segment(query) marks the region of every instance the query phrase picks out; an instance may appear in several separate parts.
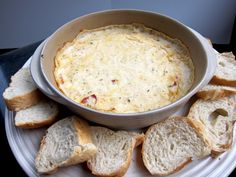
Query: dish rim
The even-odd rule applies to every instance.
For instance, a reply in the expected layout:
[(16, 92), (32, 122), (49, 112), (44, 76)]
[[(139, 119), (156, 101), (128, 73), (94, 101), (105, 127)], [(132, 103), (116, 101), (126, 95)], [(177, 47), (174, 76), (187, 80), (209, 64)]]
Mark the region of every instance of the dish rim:
[[(102, 111), (85, 106), (75, 101), (68, 97), (52, 84), (48, 78), (44, 71), (44, 68), (42, 60), (43, 60), (42, 56), (40, 54), (40, 65), (43, 76), (47, 84), (50, 88), (54, 92), (60, 97), (61, 97), (68, 103), (73, 104), (73, 106), (75, 106), (90, 112), (93, 112), (101, 115), (117, 117), (122, 118), (141, 116), (158, 113), (159, 112), (166, 111), (178, 106), (187, 101), (202, 87), (208, 74), (209, 68), (206, 67), (210, 65), (210, 61), (206, 60), (206, 66), (205, 73), (200, 81), (200, 82), (197, 83), (195, 87), (191, 87), (189, 91), (186, 94), (175, 101), (167, 105), (147, 111), (139, 112), (124, 113), (120, 113), (108, 112)], [(98, 11), (80, 16), (66, 23), (53, 32), (51, 36), (49, 37), (47, 41), (49, 41), (52, 36), (59, 31), (69, 24), (74, 22), (81, 18), (92, 16), (103, 13), (121, 12), (139, 12), (153, 15), (157, 15), (179, 25), (183, 28), (185, 28), (188, 32), (192, 34), (193, 38), (195, 38), (201, 46), (203, 52), (207, 59), (207, 53), (204, 49), (204, 44), (203, 46), (202, 42), (191, 29), (179, 21), (173, 18), (166, 15), (150, 11), (141, 10), (137, 9), (112, 9), (110, 10)], [(45, 48), (46, 44), (45, 44), (42, 49), (41, 54), (42, 54)], [(195, 71), (194, 74), (195, 76)]]

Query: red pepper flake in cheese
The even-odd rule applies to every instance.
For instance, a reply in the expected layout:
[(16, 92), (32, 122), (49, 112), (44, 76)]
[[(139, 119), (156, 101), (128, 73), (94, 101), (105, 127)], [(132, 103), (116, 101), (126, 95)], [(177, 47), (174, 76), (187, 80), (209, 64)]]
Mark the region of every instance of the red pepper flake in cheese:
[(176, 86), (177, 85), (177, 81), (174, 81), (173, 86)]
[(113, 112), (114, 111), (117, 109), (113, 107), (113, 109), (112, 107), (109, 111)]
[(61, 74), (60, 77), (59, 77), (62, 84), (64, 84), (64, 80)]
[(175, 81), (174, 80), (173, 84), (172, 84), (167, 87), (172, 87), (177, 86), (177, 82)]
[(178, 78), (179, 80), (178, 76), (176, 76), (174, 81), (173, 84), (172, 84), (167, 87), (174, 87), (178, 85)]
[(82, 99), (81, 102), (83, 104), (90, 105), (91, 106), (97, 103), (97, 98), (95, 94), (93, 94), (89, 96)]
[(175, 76), (175, 80), (172, 82), (174, 83), (168, 86), (169, 88), (169, 96), (173, 97), (174, 96), (175, 97), (178, 92), (178, 80), (179, 80), (178, 76)]
[(112, 79), (114, 80), (111, 80), (113, 84), (117, 83), (119, 81), (116, 79)]

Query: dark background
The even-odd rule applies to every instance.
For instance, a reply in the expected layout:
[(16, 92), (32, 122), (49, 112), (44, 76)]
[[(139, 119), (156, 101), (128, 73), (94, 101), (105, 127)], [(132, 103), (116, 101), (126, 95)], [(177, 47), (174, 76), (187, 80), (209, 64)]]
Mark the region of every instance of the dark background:
[(110, 9), (120, 9), (124, 8), (145, 10), (160, 13), (176, 19), (207, 37), (210, 38), (213, 43), (222, 44), (229, 44), (230, 37), (236, 12), (236, 0), (155, 0), (95, 0), (71, 0), (68, 2), (65, 0), (19, 0), (0, 0), (0, 48), (19, 48), (29, 44), (46, 38), (61, 25), (79, 16), (98, 11)]

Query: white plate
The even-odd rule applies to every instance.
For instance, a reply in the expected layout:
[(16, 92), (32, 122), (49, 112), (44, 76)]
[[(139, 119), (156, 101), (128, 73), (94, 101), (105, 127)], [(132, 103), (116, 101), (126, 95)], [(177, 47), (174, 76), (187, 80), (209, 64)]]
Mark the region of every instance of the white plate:
[[(27, 174), (32, 177), (40, 176), (36, 171), (34, 165), (34, 160), (37, 152), (39, 148), (40, 141), (45, 132), (45, 128), (36, 129), (30, 130), (26, 130), (14, 127), (14, 113), (5, 109), (5, 126), (8, 140), (11, 148), (18, 162)], [(192, 162), (179, 172), (169, 176), (170, 177), (190, 177), (188, 176), (197, 177), (226, 177), (232, 172), (236, 165), (236, 151), (235, 136), (232, 149), (226, 152), (220, 156), (214, 159), (210, 157), (198, 160)], [(133, 159), (128, 171), (125, 176), (136, 177), (152, 177), (149, 173), (145, 168), (141, 159), (140, 147), (134, 151)], [(73, 166), (59, 169), (56, 173), (49, 176), (58, 177), (86, 177), (93, 176), (88, 170), (84, 164), (80, 164)], [(179, 115), (185, 115), (191, 103), (188, 103), (185, 107), (176, 114)], [(30, 58), (25, 64), (24, 67), (29, 66), (30, 62)], [(234, 128), (234, 135), (236, 132), (236, 128)]]

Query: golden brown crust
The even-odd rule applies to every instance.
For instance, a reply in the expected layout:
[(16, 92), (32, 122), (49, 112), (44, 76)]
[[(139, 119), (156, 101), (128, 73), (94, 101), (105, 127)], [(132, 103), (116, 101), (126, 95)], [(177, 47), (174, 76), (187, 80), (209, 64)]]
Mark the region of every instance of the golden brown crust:
[(219, 99), (223, 97), (229, 96), (235, 94), (236, 94), (236, 91), (232, 90), (223, 89), (219, 90), (215, 90), (201, 91), (197, 92), (197, 96), (205, 100), (214, 100)]
[(93, 171), (92, 165), (88, 162), (87, 163), (87, 167), (91, 170), (92, 174), (99, 176), (108, 177), (120, 177), (124, 176), (124, 175), (127, 171), (131, 163), (132, 159), (133, 152), (134, 148), (141, 144), (143, 142), (144, 138), (144, 134), (134, 134), (132, 135), (132, 132), (131, 134), (132, 136), (135, 136), (132, 141), (132, 147), (128, 153), (127, 158), (127, 159), (117, 171), (107, 174), (101, 173), (96, 173), (96, 171)]
[[(164, 176), (173, 174), (179, 171), (183, 168), (189, 163), (192, 161), (190, 157), (186, 159), (181, 163), (181, 164), (172, 171), (168, 173), (163, 173), (151, 174), (154, 175)], [(155, 127), (155, 124), (153, 125), (152, 126), (148, 128), (147, 132), (145, 134), (145, 138), (147, 135), (151, 130), (154, 125)], [(182, 120), (182, 117), (174, 117), (174, 119), (178, 120)], [(143, 157), (144, 154), (144, 148), (142, 145), (142, 148), (141, 153)], [(163, 120), (163, 121), (160, 122), (162, 123), (167, 120)], [(146, 167), (145, 163), (144, 164)]]
[(186, 120), (189, 125), (196, 130), (195, 132), (203, 139), (207, 146), (207, 148), (212, 149), (212, 143), (208, 138), (206, 135), (205, 129), (203, 125), (197, 121), (192, 119), (188, 119), (188, 117)]
[(212, 149), (211, 152), (211, 157), (215, 158), (224, 152), (228, 150), (232, 147), (232, 145), (233, 135), (231, 138), (231, 143), (223, 145), (222, 147), (221, 145), (221, 149)]
[(130, 165), (132, 158), (134, 148), (138, 146), (143, 143), (144, 139), (144, 134), (139, 134), (141, 135), (137, 135), (135, 138), (135, 139), (132, 144), (132, 148), (129, 152), (129, 154), (127, 160), (121, 167), (119, 171), (118, 170), (114, 176), (116, 177), (120, 177), (124, 176), (124, 175), (127, 171)]
[(179, 165), (179, 166), (175, 168), (172, 172), (168, 173), (158, 174), (152, 174), (154, 175), (165, 176), (173, 174), (181, 170), (182, 169), (188, 164), (192, 161), (191, 158), (189, 158), (187, 159), (180, 164)]
[(33, 90), (33, 91), (24, 95), (15, 97), (11, 99), (8, 99), (4, 98), (6, 104), (9, 110), (14, 111), (18, 111), (24, 109), (25, 109), (32, 106), (36, 104), (41, 100), (42, 94), (38, 89), (37, 90)]
[(193, 128), (198, 135), (200, 137), (201, 137), (207, 146), (208, 149), (212, 149), (212, 144), (211, 142), (206, 135), (205, 129), (203, 125), (197, 121), (186, 117), (177, 117), (177, 120), (183, 120)]
[(87, 122), (81, 119), (76, 116), (73, 117), (75, 127), (78, 135), (78, 140), (80, 143), (82, 145), (90, 143), (92, 143), (91, 132), (90, 128)]
[(57, 116), (57, 114), (54, 115), (48, 119), (43, 121), (38, 122), (36, 121), (29, 123), (15, 123), (15, 127), (16, 126), (20, 128), (31, 129), (38, 128), (49, 125), (53, 124), (56, 120)]
[(127, 171), (130, 165), (132, 159), (133, 149), (129, 152), (127, 160), (124, 162), (122, 166), (120, 166), (120, 168), (116, 171), (108, 174), (102, 173), (98, 173), (95, 171), (93, 171), (93, 169), (92, 165), (88, 162), (87, 161), (87, 166), (91, 171), (93, 175), (107, 177), (120, 177), (124, 176), (124, 175)]
[(228, 150), (232, 147), (233, 139), (233, 122), (231, 125), (231, 121), (230, 123), (229, 121), (230, 127), (227, 128), (232, 130), (231, 131), (229, 135), (229, 140), (227, 144), (224, 144), (222, 145), (218, 148), (212, 148), (211, 152), (211, 156), (215, 158), (216, 157), (224, 152)]
[(211, 79), (210, 83), (219, 85), (230, 86), (236, 87), (236, 80), (226, 80), (226, 79), (215, 76), (213, 76), (212, 81)]
[[(209, 154), (213, 157), (216, 157), (226, 151), (231, 148), (233, 140), (233, 127), (230, 127), (228, 128), (232, 128), (232, 133), (230, 134), (229, 143), (223, 145), (222, 144), (220, 148), (215, 148), (213, 145), (213, 141), (208, 138), (207, 137), (207, 133), (205, 131), (204, 125), (200, 122), (197, 120), (192, 119), (194, 118), (188, 117), (189, 120), (194, 121), (194, 124), (200, 127), (201, 131), (199, 132), (204, 135), (210, 144), (211, 150), (211, 154)], [(191, 115), (192, 109), (194, 109), (194, 105), (199, 103), (198, 102), (197, 100), (192, 106), (190, 109), (189, 114), (187, 115)], [(233, 122), (236, 120), (229, 120), (229, 123), (232, 123), (232, 126), (233, 126)]]
[[(42, 149), (46, 142), (46, 140), (45, 142), (46, 136), (48, 132), (46, 129), (45, 134), (42, 139), (40, 143), (39, 151), (38, 152), (35, 159), (35, 162), (39, 160), (37, 159), (41, 158), (39, 156), (41, 155), (39, 153)], [(55, 167), (53, 170), (49, 171), (46, 173), (43, 174), (48, 174), (49, 175), (55, 173), (58, 169), (58, 167)], [(37, 171), (37, 168), (36, 169)]]
[[(74, 126), (77, 132), (77, 137), (80, 138), (78, 142), (79, 142), (80, 146), (75, 147), (73, 154), (71, 154), (70, 158), (64, 161), (59, 164), (54, 166), (54, 168), (50, 171), (45, 172), (42, 174), (51, 174), (55, 173), (58, 169), (59, 167), (63, 167), (76, 164), (82, 162), (80, 161), (88, 160), (87, 156), (88, 157), (90, 157), (96, 153), (96, 148), (95, 146), (91, 147), (91, 145), (85, 152), (84, 149), (80, 147), (86, 147), (83, 145), (87, 144), (92, 143), (90, 132), (90, 128), (87, 122), (83, 120), (82, 120), (76, 116), (71, 116), (73, 117), (67, 117), (67, 119), (72, 119), (73, 123)], [(39, 153), (42, 149), (46, 142), (45, 141), (48, 132), (47, 130), (42, 140), (41, 141), (39, 150), (37, 155), (35, 159), (35, 162), (38, 161), (39, 155)], [(81, 154), (82, 153), (83, 153), (85, 154)]]
[[(92, 141), (90, 128), (87, 122), (76, 116), (72, 116), (74, 117), (70, 117), (73, 119), (73, 123), (77, 133), (78, 143), (79, 141), (80, 146), (75, 147), (74, 151), (70, 158), (67, 160), (63, 162), (62, 166), (67, 166), (77, 164), (85, 161), (92, 157), (92, 156), (96, 154), (97, 150), (95, 146), (92, 146), (91, 145), (90, 149), (84, 149), (80, 147), (86, 147), (84, 146), (90, 144), (92, 145)], [(85, 151), (87, 150), (88, 152)]]
[[(232, 80), (228, 80), (223, 77), (224, 76), (218, 75), (214, 75), (211, 81), (209, 82), (211, 83), (219, 85), (230, 86), (236, 86), (236, 79)], [(223, 52), (225, 53), (220, 53), (219, 52), (218, 57), (222, 57), (226, 60), (227, 60), (232, 63), (232, 61), (234, 66), (235, 64), (235, 57), (233, 53), (231, 52)], [(224, 70), (227, 70), (227, 67), (225, 67)]]
[(137, 147), (143, 143), (145, 136), (144, 134), (139, 134), (136, 138), (135, 148), (136, 147)]
[(131, 163), (133, 151), (135, 146), (135, 143), (133, 143), (133, 147), (129, 152), (127, 159), (124, 164), (120, 167), (121, 168), (112, 174), (110, 175), (116, 177), (120, 177), (124, 176), (124, 175), (127, 171)]
[(91, 170), (92, 174), (99, 176), (108, 177), (120, 177), (124, 176), (124, 175), (127, 171), (130, 165), (132, 158), (133, 151), (135, 146), (135, 143), (133, 143), (133, 147), (129, 152), (127, 156), (127, 159), (123, 164), (117, 171), (107, 174), (101, 173), (97, 173), (94, 171), (93, 170), (93, 169), (90, 163), (87, 162), (87, 167)]
[[(205, 135), (204, 127), (196, 121), (194, 120), (189, 119), (185, 117), (175, 116), (162, 121), (157, 124), (161, 124), (165, 122), (166, 121), (170, 121), (170, 119), (174, 119), (176, 121), (184, 121), (194, 129), (197, 134), (201, 137), (206, 144), (210, 151), (211, 147), (211, 143), (207, 138)], [(189, 163), (192, 161), (191, 157), (187, 158), (181, 163), (181, 164), (172, 171), (168, 173), (153, 174), (151, 175), (155, 175), (164, 176), (173, 174), (179, 171), (183, 168)], [(147, 136), (151, 130), (153, 126), (157, 125), (155, 124), (150, 127), (149, 128), (145, 134), (145, 137), (147, 137)], [(141, 150), (142, 157), (144, 154), (144, 146), (142, 146), (142, 152)], [(145, 163), (144, 164), (146, 167)]]

